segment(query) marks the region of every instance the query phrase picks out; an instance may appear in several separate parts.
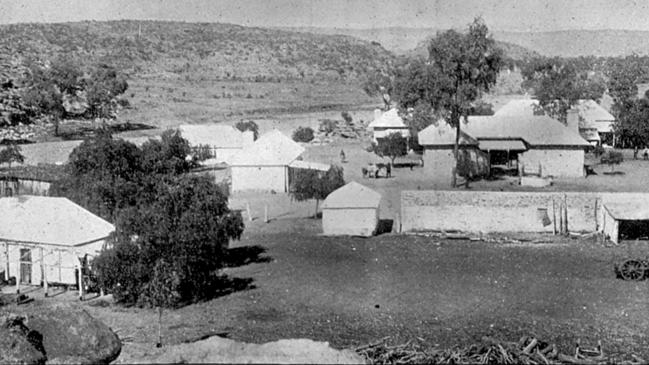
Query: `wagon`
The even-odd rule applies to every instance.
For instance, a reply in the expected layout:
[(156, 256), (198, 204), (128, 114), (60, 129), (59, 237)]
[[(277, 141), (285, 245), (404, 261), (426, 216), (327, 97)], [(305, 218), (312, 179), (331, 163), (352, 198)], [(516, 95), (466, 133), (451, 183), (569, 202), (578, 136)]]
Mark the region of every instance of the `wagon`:
[(628, 258), (619, 262), (615, 266), (615, 271), (618, 276), (624, 280), (639, 281), (649, 277), (649, 256), (644, 258)]

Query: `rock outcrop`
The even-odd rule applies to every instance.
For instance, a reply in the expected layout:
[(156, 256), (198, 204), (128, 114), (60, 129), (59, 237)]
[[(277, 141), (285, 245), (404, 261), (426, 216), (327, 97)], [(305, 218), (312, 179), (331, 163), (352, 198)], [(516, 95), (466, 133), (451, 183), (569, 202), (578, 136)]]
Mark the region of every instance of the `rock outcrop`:
[[(6, 319), (0, 331), (6, 332), (0, 334), (0, 362), (35, 363), (41, 363), (45, 362), (55, 364), (107, 364), (116, 359), (121, 351), (121, 342), (115, 333), (106, 325), (90, 316), (85, 310), (68, 305), (58, 304), (54, 305), (36, 305), (23, 308), (16, 308), (17, 314), (8, 314), (4, 318), (21, 318), (20, 322), (10, 322)], [(11, 357), (19, 354), (23, 357)], [(19, 346), (21, 350), (14, 350)]]

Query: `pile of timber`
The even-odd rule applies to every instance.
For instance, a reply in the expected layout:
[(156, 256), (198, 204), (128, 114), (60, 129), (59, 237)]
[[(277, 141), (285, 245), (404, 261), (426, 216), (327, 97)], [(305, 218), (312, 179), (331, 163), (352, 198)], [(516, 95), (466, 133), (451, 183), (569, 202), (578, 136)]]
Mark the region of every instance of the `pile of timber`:
[[(488, 337), (483, 337), (481, 343), (462, 348), (456, 348), (444, 350), (434, 349), (424, 349), (419, 343), (411, 341), (400, 345), (388, 345), (389, 336), (376, 342), (356, 348), (355, 351), (366, 359), (370, 364), (411, 364), (428, 363), (451, 364), (608, 364), (615, 363), (614, 359), (609, 358), (605, 353), (600, 343), (595, 347), (590, 349), (581, 347), (578, 342), (575, 348), (574, 354), (566, 354), (559, 352), (556, 345), (541, 341), (532, 337), (524, 336), (517, 342), (509, 342), (501, 341)], [(616, 362), (620, 364), (634, 365), (647, 363), (644, 359), (634, 355), (629, 356), (633, 359)]]

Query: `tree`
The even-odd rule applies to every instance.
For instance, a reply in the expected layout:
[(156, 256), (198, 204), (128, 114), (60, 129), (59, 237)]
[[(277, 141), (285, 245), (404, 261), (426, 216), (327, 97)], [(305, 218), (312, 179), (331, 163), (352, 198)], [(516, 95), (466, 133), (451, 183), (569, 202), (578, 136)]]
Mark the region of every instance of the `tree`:
[(187, 172), (193, 167), (194, 163), (187, 157), (192, 155), (192, 150), (188, 141), (183, 138), (179, 130), (166, 130), (161, 136), (161, 140), (150, 139), (142, 145), (143, 163), (143, 172), (153, 174), (179, 174)]
[(604, 81), (600, 78), (589, 76), (589, 72), (579, 69), (574, 63), (558, 57), (552, 58), (538, 58), (528, 64), (521, 70), (525, 81), (525, 85), (533, 90), (534, 95), (539, 102), (539, 106), (547, 115), (560, 121), (565, 124), (568, 110), (572, 108), (580, 99), (587, 99), (600, 100), (606, 88)]
[(0, 164), (4, 164), (4, 163), (8, 164), (9, 168), (11, 168), (11, 164), (15, 162), (20, 163), (24, 163), (24, 157), (21, 152), (21, 147), (16, 144), (11, 144), (6, 147), (0, 151)]
[(643, 98), (639, 100), (627, 100), (618, 104), (625, 107), (621, 111), (614, 127), (616, 136), (617, 134), (624, 145), (641, 146), (646, 145), (649, 140), (649, 100)]
[(318, 213), (319, 201), (325, 199), (330, 193), (344, 185), (343, 168), (339, 166), (334, 165), (326, 172), (308, 169), (296, 169), (295, 176), (291, 183), (290, 195), (297, 201), (302, 201), (312, 199), (316, 199), (314, 218), (316, 218)]
[(235, 128), (241, 131), (242, 132), (248, 131), (252, 131), (254, 136), (254, 140), (258, 139), (259, 132), (259, 128), (257, 124), (253, 121), (249, 120), (250, 121), (240, 121), (235, 124)]
[(404, 156), (407, 154), (408, 148), (407, 138), (404, 138), (399, 132), (394, 132), (383, 138), (377, 139), (378, 143), (374, 145), (373, 151), (380, 157), (389, 157), (391, 160), (392, 165), (397, 157)]
[(86, 89), (90, 115), (95, 118), (103, 118), (112, 117), (116, 107), (116, 101), (117, 97), (125, 92), (128, 88), (128, 84), (124, 76), (118, 72), (114, 67), (104, 64), (99, 64), (92, 71), (88, 80), (88, 84)]
[(309, 127), (302, 127), (300, 126), (293, 132), (292, 139), (297, 142), (310, 142), (314, 137), (314, 130)]
[(48, 116), (55, 127), (54, 134), (58, 136), (60, 120), (64, 117), (66, 112), (64, 106), (64, 95), (73, 95), (85, 88), (85, 82), (83, 78), (83, 71), (78, 61), (70, 57), (62, 56), (53, 60), (50, 65), (46, 65), (33, 61), (29, 63), (28, 68), (29, 71), (23, 82), (26, 86), (22, 95), (23, 101), (35, 114)]
[(499, 71), (504, 66), (502, 52), (496, 45), (495, 41), (488, 34), (488, 29), (482, 18), (476, 18), (465, 34), (452, 30), (441, 33), (431, 40), (428, 46), (429, 56), (428, 61), (416, 60), (403, 70), (397, 71), (394, 88), (396, 98), (404, 109), (418, 106), (426, 112), (430, 110), (439, 116), (456, 129), (456, 138), (454, 146), (454, 156), (456, 163), (452, 178), (452, 186), (456, 186), (459, 155), (459, 140), (461, 133), (461, 117), (466, 121), (473, 102), (495, 85)]
[(160, 307), (172, 307), (185, 303), (209, 298), (215, 291), (217, 272), (223, 265), (226, 250), (231, 239), (239, 239), (243, 229), (243, 221), (240, 214), (228, 209), (227, 197), (208, 176), (166, 176), (156, 187), (156, 199), (148, 203), (130, 207), (120, 213), (116, 221), (116, 232), (113, 238), (113, 246), (100, 254), (93, 264), (97, 271), (97, 277), (100, 285), (110, 290), (118, 302), (129, 304), (148, 305)]

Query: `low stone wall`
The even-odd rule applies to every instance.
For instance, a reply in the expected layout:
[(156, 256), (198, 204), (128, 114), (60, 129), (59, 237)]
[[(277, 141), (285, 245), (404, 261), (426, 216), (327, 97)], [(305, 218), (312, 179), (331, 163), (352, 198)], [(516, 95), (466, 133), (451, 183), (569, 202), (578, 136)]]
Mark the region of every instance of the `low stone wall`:
[(422, 231), (426, 230), (443, 231), (456, 230), (470, 232), (552, 232), (554, 228), (558, 228), (560, 205), (567, 205), (568, 229), (574, 232), (593, 232), (601, 230), (602, 214), (602, 206), (608, 202), (636, 201), (641, 200), (649, 202), (649, 194), (645, 193), (554, 192), (502, 192), (478, 191), (403, 191), (401, 197), (401, 209), (402, 231)]

